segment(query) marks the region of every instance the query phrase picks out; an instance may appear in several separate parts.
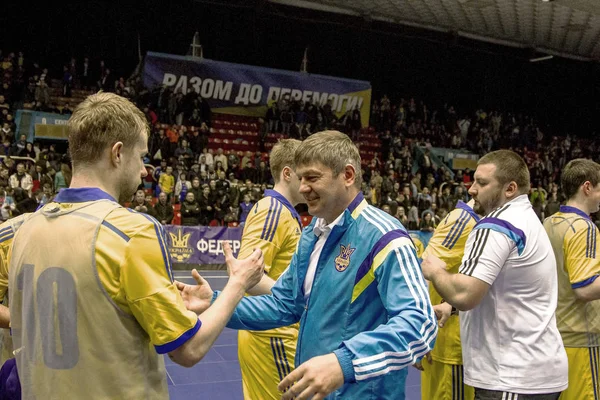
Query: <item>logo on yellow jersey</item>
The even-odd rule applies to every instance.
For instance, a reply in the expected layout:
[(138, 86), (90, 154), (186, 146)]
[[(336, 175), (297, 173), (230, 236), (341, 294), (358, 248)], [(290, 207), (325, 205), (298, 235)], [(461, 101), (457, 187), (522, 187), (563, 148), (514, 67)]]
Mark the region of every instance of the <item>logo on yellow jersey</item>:
[(169, 252), (171, 257), (178, 262), (184, 262), (188, 260), (193, 254), (194, 250), (188, 246), (188, 243), (192, 233), (183, 234), (182, 228), (177, 228), (177, 235), (169, 231), (169, 233), (171, 240), (171, 245), (169, 248)]
[(337, 271), (342, 272), (346, 270), (350, 263), (350, 257), (354, 252), (357, 248), (351, 248), (349, 243), (349, 246), (340, 245), (340, 252), (339, 256), (335, 258), (334, 263), (335, 261), (335, 267)]

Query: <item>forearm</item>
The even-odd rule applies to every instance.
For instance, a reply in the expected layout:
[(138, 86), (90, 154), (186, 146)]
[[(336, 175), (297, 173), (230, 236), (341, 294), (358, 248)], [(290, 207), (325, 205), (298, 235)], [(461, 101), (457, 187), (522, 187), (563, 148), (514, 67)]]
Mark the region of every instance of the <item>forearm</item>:
[(9, 308), (3, 305), (0, 305), (0, 328), (3, 328), (8, 329), (10, 326), (10, 315)]
[(244, 289), (242, 285), (235, 282), (230, 281), (223, 290), (220, 295), (206, 311), (200, 315), (202, 325), (196, 334), (182, 346), (178, 349), (170, 354), (171, 358), (180, 365), (187, 367), (191, 367), (201, 360), (207, 353), (225, 327), (232, 315), (237, 305), (244, 296)]
[[(393, 317), (385, 324), (380, 325), (372, 331), (363, 332), (344, 342), (344, 346), (334, 351), (344, 372), (344, 380), (347, 382), (367, 380), (377, 376), (381, 366), (393, 364), (395, 369), (407, 367), (415, 363), (433, 349), (437, 332), (437, 326), (433, 312), (427, 314), (420, 308), (413, 306), (406, 309), (400, 314)], [(403, 356), (393, 356), (394, 353)], [(390, 357), (384, 357), (387, 353)]]
[(265, 274), (261, 279), (259, 283), (252, 288), (247, 291), (248, 294), (252, 296), (265, 295), (271, 295), (271, 289), (275, 283), (275, 281), (267, 275)]
[(469, 302), (469, 294), (468, 287), (462, 282), (460, 274), (453, 274), (441, 268), (436, 270), (430, 278), (431, 283), (433, 284), (436, 290), (445, 301), (459, 310), (464, 311), (470, 309)]
[(576, 297), (581, 301), (588, 302), (600, 299), (600, 279), (595, 279), (592, 283), (587, 285), (583, 287), (575, 288), (573, 289)]

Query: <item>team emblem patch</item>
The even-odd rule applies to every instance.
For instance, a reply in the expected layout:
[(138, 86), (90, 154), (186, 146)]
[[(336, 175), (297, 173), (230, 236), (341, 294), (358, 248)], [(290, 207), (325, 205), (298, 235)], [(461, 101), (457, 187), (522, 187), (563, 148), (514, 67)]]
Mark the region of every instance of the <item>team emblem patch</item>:
[(340, 252), (339, 256), (335, 258), (334, 263), (335, 261), (335, 267), (337, 271), (342, 272), (346, 270), (350, 263), (350, 258), (356, 249), (357, 248), (351, 248), (349, 243), (349, 246), (340, 245)]
[(171, 240), (171, 245), (169, 248), (169, 253), (172, 259), (180, 263), (184, 262), (191, 258), (194, 252), (193, 248), (189, 247), (188, 243), (192, 233), (183, 234), (182, 228), (177, 228), (177, 235), (169, 231), (169, 233)]

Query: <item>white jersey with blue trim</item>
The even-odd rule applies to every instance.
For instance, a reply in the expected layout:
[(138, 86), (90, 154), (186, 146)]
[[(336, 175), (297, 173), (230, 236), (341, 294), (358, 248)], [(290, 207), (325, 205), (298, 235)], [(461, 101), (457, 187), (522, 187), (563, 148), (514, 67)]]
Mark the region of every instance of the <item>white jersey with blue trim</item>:
[(555, 256), (547, 234), (532, 208), (527, 195), (521, 195), (491, 212), (476, 224), (468, 239), (459, 272), (479, 279), (490, 285), (489, 291), (474, 309), (460, 314), (464, 367), (464, 381), (467, 385), (490, 390), (531, 394), (559, 392), (567, 388), (568, 380), (567, 358), (555, 319), (558, 287)]

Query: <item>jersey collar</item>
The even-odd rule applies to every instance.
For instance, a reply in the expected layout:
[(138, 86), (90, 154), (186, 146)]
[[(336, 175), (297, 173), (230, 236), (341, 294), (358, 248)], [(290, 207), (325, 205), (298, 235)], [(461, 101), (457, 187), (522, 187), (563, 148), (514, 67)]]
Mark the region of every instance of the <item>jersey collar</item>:
[(455, 207), (464, 210), (472, 216), (476, 222), (479, 222), (480, 218), (469, 205), (460, 200), (459, 199)]
[(364, 199), (364, 196), (361, 190), (359, 192), (347, 208), (351, 215)]
[(281, 194), (275, 190), (270, 189), (266, 189), (264, 193), (264, 197), (273, 197), (280, 201), (290, 212), (294, 218), (298, 221), (301, 227), (302, 225), (300, 216), (297, 211), (291, 203)]
[(589, 220), (591, 220), (591, 217), (583, 211), (575, 207), (565, 205), (561, 205), (559, 209), (560, 213), (574, 213), (580, 216)]
[(101, 200), (109, 200), (115, 202), (117, 202), (112, 196), (102, 190), (98, 188), (68, 188), (64, 189), (61, 189), (54, 199), (54, 202), (61, 203), (77, 203), (94, 201)]

